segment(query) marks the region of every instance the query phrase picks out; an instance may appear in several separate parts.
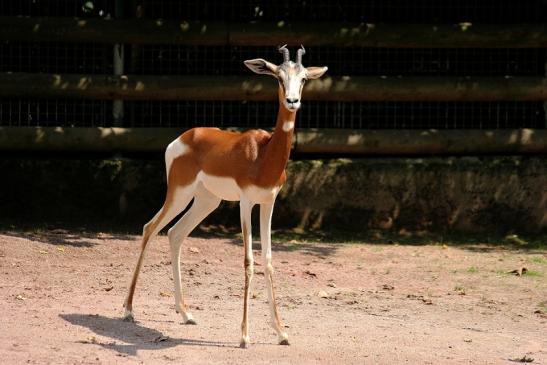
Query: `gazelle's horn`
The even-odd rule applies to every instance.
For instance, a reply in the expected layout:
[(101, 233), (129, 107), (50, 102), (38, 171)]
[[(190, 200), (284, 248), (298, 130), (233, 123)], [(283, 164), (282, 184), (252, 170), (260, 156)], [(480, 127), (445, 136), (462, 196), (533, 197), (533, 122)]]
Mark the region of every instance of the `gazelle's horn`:
[(287, 62), (287, 64), (290, 60), (289, 50), (285, 47), (287, 46), (286, 44), (278, 48), (279, 52), (283, 54), (284, 62), (284, 63)]
[(301, 47), (301, 48), (297, 50), (297, 54), (296, 61), (297, 64), (302, 64), (302, 57), (306, 52), (302, 44)]

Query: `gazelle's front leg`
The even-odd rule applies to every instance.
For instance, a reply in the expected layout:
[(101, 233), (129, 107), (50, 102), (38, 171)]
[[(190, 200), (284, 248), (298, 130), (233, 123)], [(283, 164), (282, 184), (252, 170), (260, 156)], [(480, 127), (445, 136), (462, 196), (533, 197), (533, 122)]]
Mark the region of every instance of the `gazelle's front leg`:
[(242, 336), (241, 338), (240, 347), (247, 348), (250, 342), (249, 333), (249, 322), (248, 320), (249, 310), (250, 288), (254, 270), (252, 247), (252, 237), (251, 214), (253, 204), (242, 199), (240, 203), (240, 214), (244, 247), (245, 253), (244, 263), (245, 275), (245, 283), (244, 300), (243, 317), (241, 325)]
[(278, 335), (279, 344), (284, 345), (289, 345), (288, 337), (287, 333), (283, 331), (283, 326), (278, 312), (273, 281), (273, 274), (274, 270), (272, 264), (271, 239), (271, 221), (273, 209), (273, 203), (271, 204), (261, 204), (260, 209), (260, 223), (261, 245), (264, 269), (265, 271), (266, 285), (271, 315), (271, 323)]

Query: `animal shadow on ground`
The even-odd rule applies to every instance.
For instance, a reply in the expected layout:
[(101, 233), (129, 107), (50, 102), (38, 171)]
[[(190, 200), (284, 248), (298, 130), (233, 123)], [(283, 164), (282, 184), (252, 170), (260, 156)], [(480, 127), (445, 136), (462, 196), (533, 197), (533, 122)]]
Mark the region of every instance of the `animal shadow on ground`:
[(11, 230), (7, 231), (0, 231), (3, 234), (10, 236), (22, 238), (37, 242), (58, 246), (69, 246), (77, 248), (89, 248), (97, 245), (97, 240), (101, 240), (101, 241), (114, 239), (123, 240), (131, 240), (134, 238), (130, 235), (116, 234), (108, 234), (92, 232), (78, 231), (71, 231), (63, 229), (51, 229), (52, 230), (24, 231), (15, 231)]
[(185, 339), (167, 337), (157, 330), (143, 326), (134, 322), (126, 322), (119, 318), (111, 318), (99, 315), (81, 314), (72, 313), (74, 314), (60, 314), (59, 316), (71, 324), (88, 328), (99, 336), (108, 337), (115, 340), (102, 342), (98, 339), (93, 338), (90, 340), (81, 340), (76, 342), (91, 344), (95, 344), (107, 349), (111, 349), (120, 353), (135, 356), (139, 350), (159, 350), (174, 347), (179, 345), (200, 346), (227, 347), (236, 347), (234, 344), (228, 343), (209, 341)]
[[(307, 255), (315, 256), (320, 257), (324, 257), (335, 254), (338, 249), (340, 245), (316, 243), (284, 243), (276, 240), (272, 242), (272, 252), (300, 252)], [(243, 247), (243, 243), (241, 239), (228, 239), (228, 242), (233, 245)], [(252, 246), (253, 250), (261, 250), (261, 244), (253, 239), (253, 244)]]

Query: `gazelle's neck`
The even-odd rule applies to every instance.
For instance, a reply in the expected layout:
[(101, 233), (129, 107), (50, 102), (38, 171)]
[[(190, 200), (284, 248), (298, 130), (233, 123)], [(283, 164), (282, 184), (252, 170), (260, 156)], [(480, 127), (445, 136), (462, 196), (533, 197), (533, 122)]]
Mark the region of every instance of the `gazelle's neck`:
[(280, 102), (278, 114), (275, 129), (270, 144), (273, 148), (272, 150), (276, 152), (276, 157), (283, 165), (282, 169), (284, 169), (289, 157), (293, 139), (296, 115), (296, 111), (290, 111), (286, 109), (284, 105)]
[(264, 162), (271, 174), (281, 176), (285, 169), (289, 158), (294, 132), (296, 115), (296, 111), (290, 111), (286, 109), (280, 95), (279, 104), (279, 109), (275, 129), (271, 139), (268, 144), (265, 155)]

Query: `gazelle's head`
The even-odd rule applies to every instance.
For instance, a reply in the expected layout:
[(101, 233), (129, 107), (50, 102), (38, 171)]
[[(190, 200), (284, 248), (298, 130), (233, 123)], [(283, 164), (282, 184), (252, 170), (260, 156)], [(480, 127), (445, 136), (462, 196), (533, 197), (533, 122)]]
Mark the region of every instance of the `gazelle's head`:
[(302, 64), (302, 57), (305, 53), (303, 45), (297, 52), (296, 62), (290, 61), (289, 50), (285, 46), (279, 47), (279, 51), (283, 54), (284, 60), (280, 65), (276, 65), (263, 59), (255, 59), (243, 61), (249, 69), (258, 74), (266, 74), (275, 77), (279, 83), (279, 97), (282, 105), (289, 111), (295, 111), (299, 109), (301, 105), (301, 99), (303, 87), (306, 81), (312, 79), (316, 79), (320, 77), (327, 71), (328, 67), (304, 67)]

